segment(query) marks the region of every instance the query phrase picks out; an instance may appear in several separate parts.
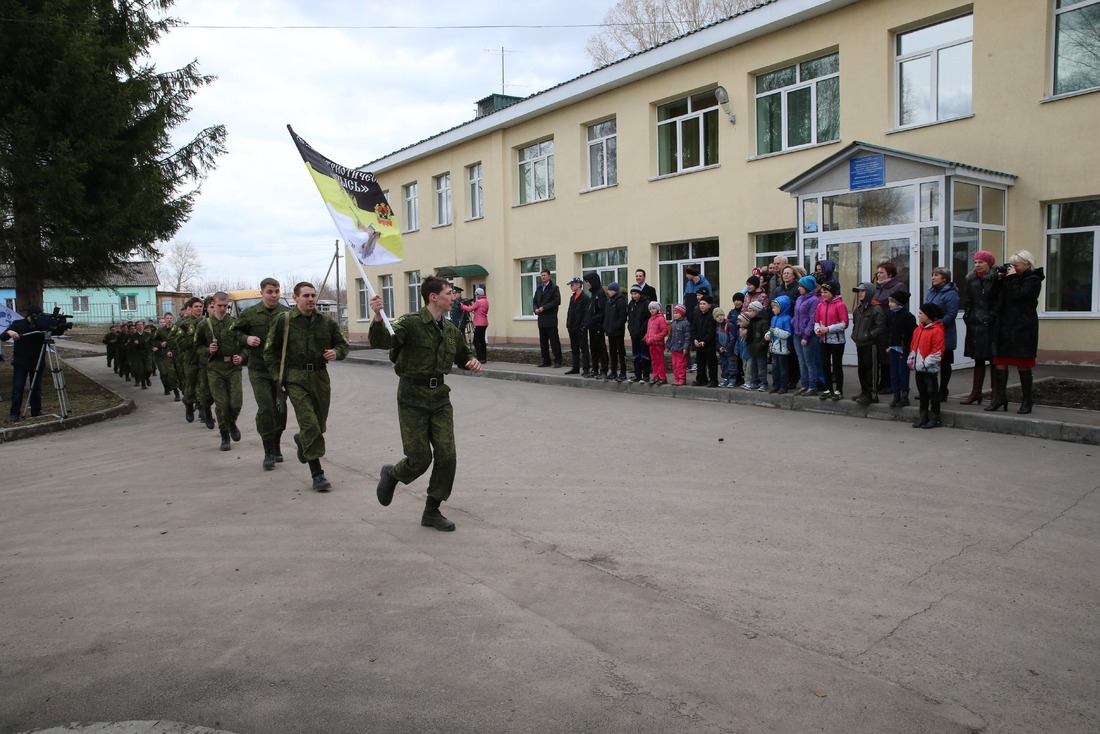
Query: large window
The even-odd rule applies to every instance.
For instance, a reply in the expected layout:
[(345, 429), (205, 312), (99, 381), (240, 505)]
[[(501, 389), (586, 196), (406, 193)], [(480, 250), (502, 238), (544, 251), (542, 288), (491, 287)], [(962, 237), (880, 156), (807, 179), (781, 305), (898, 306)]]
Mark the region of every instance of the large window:
[(683, 302), (685, 279), (684, 269), (692, 265), (700, 267), (702, 273), (711, 284), (711, 295), (717, 299), (720, 294), (719, 271), (719, 240), (706, 240), (659, 245), (659, 300), (664, 305), (666, 316), (671, 317), (671, 306)]
[(519, 203), (523, 204), (551, 199), (554, 195), (554, 140), (548, 140), (519, 149), (518, 154), (519, 189)]
[(75, 315), (75, 313), (89, 313), (89, 301), (88, 296), (71, 296), (71, 309)]
[(838, 140), (840, 131), (840, 102), (839, 53), (827, 55), (756, 76), (757, 154), (761, 155), (814, 144)]
[(972, 110), (972, 47), (973, 15), (967, 15), (897, 35), (896, 44), (896, 80), (898, 92), (898, 125), (902, 127), (930, 123), (970, 115)]
[(452, 218), (451, 178), (448, 172), (434, 178), (436, 218), (435, 222), (436, 226), (442, 226), (451, 224)]
[(421, 278), (420, 271), (409, 271), (406, 273), (407, 285), (407, 313), (413, 313), (419, 311), (422, 301), (420, 292)]
[[(369, 313), (369, 298), (364, 279), (357, 278), (356, 283), (358, 298), (358, 320), (362, 321), (368, 319)], [(387, 315), (391, 315), (387, 311)]]
[(125, 294), (120, 296), (120, 309), (124, 312), (134, 312), (137, 310), (136, 295), (130, 294)]
[(589, 188), (598, 188), (617, 184), (617, 126), (615, 118), (607, 121), (592, 125), (587, 127), (588, 162), (589, 166)]
[(523, 259), (519, 261), (519, 267), (521, 302), (520, 313), (524, 316), (534, 316), (532, 300), (536, 289), (541, 283), (540, 274), (542, 270), (549, 270), (551, 278), (556, 283), (556, 256), (551, 256), (537, 258)]
[[(796, 233), (792, 231), (778, 232), (755, 235), (755, 253), (754, 266), (764, 270), (772, 263), (777, 256), (787, 257), (789, 262), (796, 263)], [(812, 268), (808, 268), (806, 272), (812, 272)]]
[[(962, 294), (966, 294), (965, 279), (973, 266), (973, 258), (978, 250), (987, 250), (994, 254), (998, 263), (1004, 262), (1006, 231), (1006, 190), (999, 188), (954, 180), (951, 188), (952, 194), (951, 222), (952, 234), (950, 260), (945, 264), (952, 272), (952, 278)], [(930, 282), (932, 264), (922, 257), (924, 282)]]
[(482, 179), (482, 165), (480, 162), (467, 167), (468, 200), (469, 204), (468, 214), (470, 219), (478, 219), (484, 217)]
[(416, 231), (419, 227), (418, 196), (418, 184), (416, 182), (403, 186), (403, 191), (405, 206), (405, 228), (407, 232)]
[(714, 89), (662, 105), (657, 108), (658, 170), (659, 175), (666, 175), (717, 164), (719, 160), (718, 149), (718, 103)]
[(386, 314), (392, 317), (394, 314), (394, 284), (393, 275), (382, 275), (379, 279), (381, 293), (380, 294), (383, 300), (383, 308)]
[(1086, 201), (1052, 204), (1048, 208), (1046, 235), (1046, 311), (1051, 312), (1100, 312), (1100, 292), (1096, 287), (1100, 269), (1100, 198)]
[(606, 285), (617, 281), (625, 290), (634, 282), (628, 279), (627, 248), (611, 249), (582, 253), (582, 276), (593, 272), (598, 274), (602, 284)]
[(1055, 95), (1066, 94), (1083, 90), (1100, 88), (1100, 0), (1056, 0), (1054, 11), (1055, 36), (1054, 40), (1053, 91)]

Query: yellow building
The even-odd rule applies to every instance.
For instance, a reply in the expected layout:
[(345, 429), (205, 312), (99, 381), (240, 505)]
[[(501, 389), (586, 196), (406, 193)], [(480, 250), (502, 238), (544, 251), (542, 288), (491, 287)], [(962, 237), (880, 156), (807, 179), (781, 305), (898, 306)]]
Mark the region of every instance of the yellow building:
[[(521, 100), (492, 95), (476, 119), (370, 163), (404, 229), (406, 260), (367, 271), (393, 315), (419, 308), (418, 280), (440, 272), (466, 287), (485, 286), (491, 303), (489, 335), (492, 342), (535, 342), (538, 335), (530, 297), (540, 269), (547, 266), (567, 299), (569, 277), (596, 270), (604, 280), (632, 284), (634, 269), (645, 268), (666, 309), (683, 298), (684, 267), (699, 263), (725, 306), (753, 268), (781, 254), (805, 265), (826, 257), (838, 262), (843, 289), (869, 279), (882, 258), (894, 260), (914, 295), (927, 292), (932, 267), (947, 266), (961, 285), (978, 248), (995, 252), (998, 263), (1021, 248), (1033, 252), (1047, 273), (1040, 305), (1040, 361), (1100, 362), (1100, 144), (1096, 132), (1100, 108), (1100, 0), (775, 0), (770, 3)], [(352, 338), (365, 339), (369, 315), (357, 270), (349, 269)]]

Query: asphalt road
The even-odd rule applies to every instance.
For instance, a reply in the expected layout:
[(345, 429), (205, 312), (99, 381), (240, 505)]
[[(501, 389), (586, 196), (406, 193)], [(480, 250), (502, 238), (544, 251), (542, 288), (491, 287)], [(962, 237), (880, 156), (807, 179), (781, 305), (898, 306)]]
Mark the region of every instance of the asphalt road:
[(376, 366), (337, 364), (325, 464), (334, 492), (312, 493), (307, 470), (293, 459), (266, 473), (247, 398), (242, 443), (219, 453), (217, 433), (183, 421), (180, 403), (118, 382), (98, 356), (74, 363), (139, 401), (136, 413), (100, 425), (0, 446), (0, 732), (20, 732), (73, 722), (170, 721), (246, 734), (273, 732), (1096, 732), (1100, 727), (1100, 499), (1095, 446), (955, 430), (915, 431), (901, 423), (454, 376), (460, 455), (456, 494), (443, 508), (459, 530), (444, 534), (419, 525), (426, 478), (401, 488), (388, 509), (374, 500), (378, 467), (399, 457), (394, 374)]

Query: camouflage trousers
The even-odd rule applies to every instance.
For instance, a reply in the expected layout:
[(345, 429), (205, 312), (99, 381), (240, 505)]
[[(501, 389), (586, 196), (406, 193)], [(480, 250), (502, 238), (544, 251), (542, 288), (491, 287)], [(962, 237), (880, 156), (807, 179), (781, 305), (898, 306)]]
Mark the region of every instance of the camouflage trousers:
[(181, 370), (183, 374), (182, 387), (185, 402), (189, 404), (196, 404), (198, 397), (197, 392), (198, 378), (201, 367), (197, 364), (192, 364), (186, 355), (179, 360)]
[(403, 449), (405, 456), (393, 469), (393, 477), (405, 484), (411, 483), (432, 467), (427, 492), (429, 496), (440, 501), (446, 501), (451, 494), (457, 466), (457, 454), (453, 424), (453, 409), (449, 399), (450, 387), (445, 385), (433, 389), (425, 386), (398, 384), (398, 413)]
[(200, 358), (199, 365), (197, 369), (196, 387), (195, 394), (197, 404), (204, 409), (209, 409), (214, 403), (213, 397), (210, 390), (209, 381), (208, 361)]
[(228, 432), (230, 424), (235, 423), (241, 411), (243, 402), (242, 369), (238, 366), (228, 363), (211, 361), (207, 367), (206, 373), (210, 392), (213, 402), (219, 430)]
[(276, 387), (277, 377), (265, 369), (259, 369), (249, 366), (248, 373), (250, 383), (254, 394), (257, 407), (255, 422), (258, 433), (263, 441), (273, 440), (277, 435), (285, 430), (286, 424), (286, 413), (279, 414), (276, 407), (277, 392)]
[(179, 383), (174, 362), (163, 350), (158, 350), (154, 355), (154, 359), (162, 386), (167, 391), (171, 391), (179, 387)]
[(286, 379), (287, 395), (294, 409), (298, 423), (303, 456), (308, 460), (319, 459), (325, 455), (325, 447), (324, 434), (327, 429), (327, 418), (329, 410), (331, 391), (330, 381), (327, 371), (309, 372), (297, 369), (288, 369)]

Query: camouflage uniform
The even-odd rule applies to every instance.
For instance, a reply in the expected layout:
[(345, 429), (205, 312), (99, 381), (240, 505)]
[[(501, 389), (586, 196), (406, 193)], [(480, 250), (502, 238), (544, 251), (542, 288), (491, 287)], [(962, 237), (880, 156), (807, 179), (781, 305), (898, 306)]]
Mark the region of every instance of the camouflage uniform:
[(127, 361), (130, 372), (133, 376), (135, 383), (144, 389), (150, 376), (149, 362), (151, 361), (151, 337), (143, 330), (128, 335), (127, 346)]
[(186, 405), (193, 407), (197, 399), (196, 391), (198, 371), (198, 363), (195, 355), (194, 334), (198, 319), (187, 314), (172, 326), (170, 347), (181, 370), (183, 378), (181, 382)]
[(248, 308), (241, 313), (231, 328), (245, 337), (252, 336), (258, 337), (261, 341), (259, 347), (249, 347), (248, 377), (256, 400), (257, 410), (255, 422), (258, 433), (265, 443), (276, 441), (285, 429), (286, 423), (286, 412), (279, 414), (276, 408), (278, 369), (277, 364), (274, 370), (269, 370), (263, 356), (264, 347), (273, 322), (283, 313), (287, 311), (288, 307), (279, 302), (270, 310), (261, 302)]
[(129, 330), (129, 326), (125, 324), (120, 327), (115, 337), (116, 358), (115, 363), (116, 368), (115, 372), (128, 381), (130, 380), (129, 350), (128, 346), (132, 335)]
[[(116, 350), (115, 339), (116, 333), (109, 330), (103, 337), (102, 342), (106, 348), (106, 358), (108, 367), (112, 367), (112, 365), (115, 360)], [(117, 366), (115, 370), (117, 373)]]
[(170, 344), (170, 329), (166, 327), (159, 327), (153, 334), (153, 354), (162, 385), (166, 395), (180, 387), (174, 358), (168, 356), (169, 351), (174, 352)]
[(351, 347), (334, 320), (316, 311), (308, 318), (296, 308), (289, 310), (289, 321), (285, 315), (273, 319), (262, 353), (268, 370), (277, 377), (279, 371), (284, 337), (290, 325), (287, 339), (285, 381), (287, 394), (294, 408), (300, 431), (300, 457), (308, 461), (318, 460), (325, 455), (324, 431), (326, 431), (331, 392), (327, 364), (322, 355), (325, 350), (334, 349), (337, 360), (344, 360)]
[[(448, 374), (454, 365), (464, 369), (472, 356), (458, 328), (447, 317), (437, 322), (425, 306), (419, 312), (404, 315), (392, 323), (395, 333), (391, 336), (381, 321), (372, 321), (369, 330), (370, 343), (377, 348), (389, 348), (395, 371), (401, 378), (397, 393), (399, 422), (405, 457), (391, 469), (393, 478), (404, 484), (412, 483), (432, 466), (427, 495), (438, 502), (446, 501), (451, 494), (457, 465), (457, 456), (453, 424), (453, 409), (449, 399), (450, 388), (443, 383), (443, 375)], [(434, 378), (438, 381), (436, 388), (425, 383)]]
[[(220, 321), (213, 315), (202, 320), (196, 329), (194, 338), (197, 352), (207, 355), (206, 371), (211, 399), (215, 407), (218, 427), (222, 434), (231, 431), (242, 408), (243, 398), (241, 373), (242, 367), (233, 363), (233, 356), (242, 354), (244, 347), (244, 338), (237, 332), (231, 330), (235, 319), (228, 315)], [(217, 344), (217, 351), (211, 354), (208, 347), (212, 342)]]

